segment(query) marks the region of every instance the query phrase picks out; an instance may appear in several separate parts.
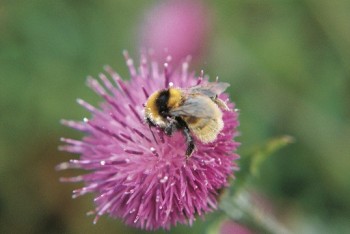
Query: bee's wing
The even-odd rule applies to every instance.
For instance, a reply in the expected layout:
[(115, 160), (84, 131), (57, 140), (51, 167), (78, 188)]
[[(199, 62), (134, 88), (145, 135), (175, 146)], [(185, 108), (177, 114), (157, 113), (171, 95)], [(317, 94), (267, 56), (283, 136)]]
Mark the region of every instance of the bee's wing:
[(221, 94), (222, 93), (231, 85), (229, 83), (219, 82), (214, 82), (206, 85), (201, 85), (195, 86), (189, 89), (188, 88), (188, 93), (192, 93), (195, 94), (197, 93), (202, 94), (211, 98)]
[(180, 106), (169, 111), (171, 115), (176, 116), (188, 116), (202, 118), (212, 118), (213, 112), (212, 106), (213, 104), (212, 100), (208, 97), (203, 95), (193, 95), (193, 96), (185, 100), (183, 104)]

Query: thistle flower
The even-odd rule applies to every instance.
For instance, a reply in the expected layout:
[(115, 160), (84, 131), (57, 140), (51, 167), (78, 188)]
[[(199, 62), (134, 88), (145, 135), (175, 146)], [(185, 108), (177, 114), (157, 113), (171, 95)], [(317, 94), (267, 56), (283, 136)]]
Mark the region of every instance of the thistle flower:
[(210, 9), (200, 0), (168, 0), (154, 6), (146, 15), (140, 31), (141, 45), (147, 48), (152, 48), (154, 52), (154, 57), (159, 61), (163, 61), (167, 54), (171, 54), (173, 59), (173, 63), (176, 64), (180, 63), (181, 59), (187, 56), (191, 56), (196, 58), (203, 54), (207, 40), (211, 30), (211, 20)]
[[(237, 167), (234, 161), (239, 157), (235, 152), (238, 145), (233, 139), (237, 134), (236, 129), (238, 123), (236, 111), (224, 111), (223, 117), (224, 127), (215, 142), (204, 144), (196, 142), (196, 151), (187, 161), (185, 156), (186, 146), (184, 136), (178, 132), (169, 137), (159, 130), (155, 131), (153, 137), (148, 125), (144, 122), (143, 115), (144, 104), (150, 94), (171, 84), (177, 87), (189, 87), (208, 80), (202, 75), (197, 79), (194, 74), (188, 72), (188, 63), (184, 62), (181, 69), (171, 71), (167, 63), (161, 69), (154, 61), (149, 63), (145, 55), (141, 56), (140, 68), (136, 69), (133, 64), (133, 60), (125, 53), (126, 60), (131, 76), (130, 81), (123, 81), (119, 75), (109, 67), (104, 68), (114, 83), (103, 74), (99, 75), (101, 83), (95, 79), (89, 77), (87, 81), (88, 86), (104, 99), (99, 109), (78, 98), (78, 103), (92, 113), (90, 120), (86, 118), (82, 121), (62, 120), (63, 124), (86, 133), (85, 137), (81, 140), (62, 138), (65, 145), (59, 149), (73, 153), (80, 154), (80, 158), (63, 163), (56, 167), (60, 170), (76, 168), (86, 170), (86, 174), (70, 178), (63, 178), (62, 181), (75, 182), (84, 182), (84, 187), (73, 191), (73, 198), (89, 193), (93, 193), (96, 208), (93, 212), (96, 216), (94, 223), (102, 215), (107, 214), (112, 217), (119, 218), (129, 225), (149, 230), (161, 228), (169, 229), (171, 225), (182, 224), (192, 224), (197, 215), (201, 216), (217, 208), (218, 191), (229, 185), (228, 181), (232, 176)], [(222, 94), (220, 98), (227, 101), (228, 106), (233, 109), (235, 105), (228, 101), (228, 94)]]

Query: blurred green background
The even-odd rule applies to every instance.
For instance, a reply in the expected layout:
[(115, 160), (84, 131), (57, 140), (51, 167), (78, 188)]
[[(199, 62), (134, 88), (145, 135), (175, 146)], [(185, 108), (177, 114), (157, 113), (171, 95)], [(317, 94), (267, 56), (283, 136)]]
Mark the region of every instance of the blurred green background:
[[(192, 68), (198, 71), (203, 68), (212, 77), (219, 76), (221, 80), (229, 81), (231, 97), (240, 110), (241, 135), (237, 140), (243, 143), (238, 152), (244, 152), (274, 136), (288, 134), (295, 137), (296, 142), (280, 151), (263, 163), (260, 178), (254, 181), (251, 185), (271, 199), (282, 221), (297, 233), (350, 233), (350, 227), (350, 68), (350, 1), (344, 0), (331, 1), (323, 0), (242, 0), (213, 2), (208, 0), (207, 4), (212, 12), (213, 22), (206, 55)], [(58, 124), (61, 118), (79, 120), (89, 114), (75, 103), (75, 99), (79, 97), (93, 103), (99, 103), (99, 98), (84, 85), (87, 74), (94, 76), (103, 71), (103, 65), (110, 64), (125, 78), (129, 78), (121, 50), (127, 49), (136, 61), (138, 57), (138, 31), (146, 10), (158, 1), (103, 0), (99, 1), (47, 0), (0, 0), (0, 233), (141, 233), (137, 229), (126, 227), (120, 221), (102, 217), (96, 226), (92, 224), (92, 217), (86, 217), (85, 213), (93, 208), (91, 194), (72, 201), (70, 192), (81, 184), (61, 184), (57, 179), (62, 176), (78, 174), (77, 172), (56, 172), (53, 166), (76, 156), (57, 151), (60, 136), (80, 138), (81, 134)], [(181, 226), (172, 229), (170, 233), (205, 233), (214, 220), (215, 214), (207, 216), (205, 221), (198, 220), (193, 227)]]

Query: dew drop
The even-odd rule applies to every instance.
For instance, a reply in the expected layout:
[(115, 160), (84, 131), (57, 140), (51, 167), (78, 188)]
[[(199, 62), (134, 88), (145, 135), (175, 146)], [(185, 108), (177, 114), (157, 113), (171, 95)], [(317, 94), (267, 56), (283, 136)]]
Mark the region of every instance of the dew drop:
[(157, 157), (159, 156), (155, 148), (154, 147), (150, 147), (150, 149), (153, 155)]
[(103, 160), (99, 162), (101, 163), (100, 164), (103, 166), (107, 163)]
[(133, 189), (130, 190), (125, 192), (123, 193), (125, 194), (132, 194), (136, 191)]
[(218, 160), (219, 165), (222, 165), (222, 162), (220, 158), (216, 159)]
[(209, 159), (211, 160), (204, 160), (202, 161), (203, 165), (207, 165), (212, 163), (216, 160), (213, 158)]
[(137, 215), (134, 221), (134, 223), (137, 223), (140, 217)]
[(130, 214), (134, 213), (136, 210), (134, 207), (133, 209), (129, 211)]
[(174, 83), (173, 82), (169, 82), (169, 87), (173, 87)]
[(160, 181), (160, 183), (164, 183), (168, 180), (168, 176), (164, 176)]
[(159, 202), (160, 200), (160, 196), (157, 195), (156, 198), (156, 202)]
[(159, 209), (162, 210), (164, 208), (161, 206), (159, 206)]

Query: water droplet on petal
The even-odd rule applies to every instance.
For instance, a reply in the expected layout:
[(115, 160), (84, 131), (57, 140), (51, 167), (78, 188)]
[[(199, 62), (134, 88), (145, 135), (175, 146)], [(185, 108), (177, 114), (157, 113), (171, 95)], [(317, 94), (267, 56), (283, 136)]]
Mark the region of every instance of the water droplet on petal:
[(133, 189), (130, 190), (125, 192), (123, 193), (125, 194), (132, 194), (136, 191)]
[(168, 180), (168, 176), (164, 176), (160, 181), (160, 183), (164, 183)]
[(99, 162), (101, 163), (100, 164), (103, 166), (104, 166), (106, 162), (103, 160)]
[(134, 221), (134, 223), (137, 223), (140, 217), (138, 216), (137, 215)]
[(130, 214), (134, 213), (136, 210), (134, 207), (133, 209), (129, 211)]
[(222, 165), (222, 162), (220, 158), (217, 158), (219, 165)]

